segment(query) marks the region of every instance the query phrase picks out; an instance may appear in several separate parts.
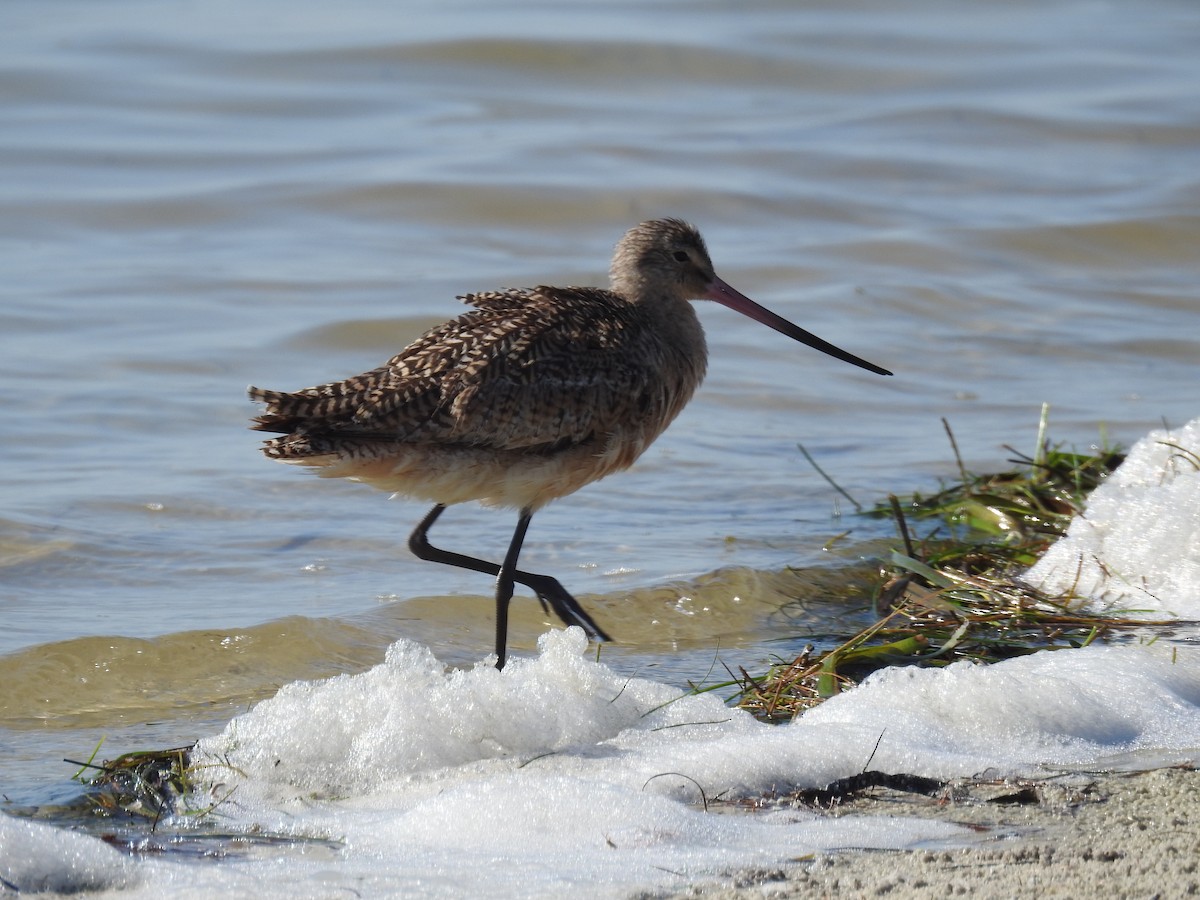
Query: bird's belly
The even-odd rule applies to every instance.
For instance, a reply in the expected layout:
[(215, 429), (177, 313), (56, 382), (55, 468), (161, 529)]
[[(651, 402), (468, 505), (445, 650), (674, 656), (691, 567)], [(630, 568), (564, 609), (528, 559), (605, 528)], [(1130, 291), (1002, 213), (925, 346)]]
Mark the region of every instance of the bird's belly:
[(354, 453), (331, 454), (284, 461), (315, 468), (321, 477), (341, 477), (366, 483), (378, 489), (446, 505), (475, 500), (491, 506), (536, 510), (550, 501), (567, 495), (592, 482), (631, 465), (651, 441), (635, 435), (610, 435), (606, 438), (551, 452), (488, 449), (466, 445), (390, 444), (356, 448)]

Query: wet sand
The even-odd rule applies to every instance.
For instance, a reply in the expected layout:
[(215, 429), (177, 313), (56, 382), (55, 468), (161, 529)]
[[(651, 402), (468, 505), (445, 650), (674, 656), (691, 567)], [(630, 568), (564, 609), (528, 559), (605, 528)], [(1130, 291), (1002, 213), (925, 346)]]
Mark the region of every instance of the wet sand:
[(821, 854), (781, 869), (731, 873), (726, 879), (698, 884), (673, 896), (714, 898), (925, 897), (969, 896), (973, 898), (1055, 897), (1166, 898), (1199, 895), (1200, 887), (1200, 771), (1173, 768), (1133, 774), (1079, 776), (1043, 784), (1034, 803), (996, 802), (1014, 789), (972, 790), (970, 799), (945, 802), (882, 791), (846, 805), (834, 815), (924, 815), (983, 829), (979, 846), (955, 850), (871, 851)]

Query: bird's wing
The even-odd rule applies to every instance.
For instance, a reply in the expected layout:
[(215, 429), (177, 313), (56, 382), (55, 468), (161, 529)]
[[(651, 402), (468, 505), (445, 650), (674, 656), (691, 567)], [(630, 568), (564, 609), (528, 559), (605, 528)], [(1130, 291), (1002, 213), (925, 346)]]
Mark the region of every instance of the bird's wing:
[(645, 413), (656, 387), (652, 372), (657, 356), (653, 330), (639, 326), (639, 310), (607, 292), (594, 289), (537, 288), (465, 296), (477, 308), (430, 331), (379, 368), (350, 379), (289, 394), (252, 391), (252, 397), (268, 402), (267, 414), (258, 419), (261, 430), (324, 432), (370, 439), (467, 444), (502, 449), (551, 449), (579, 443), (610, 431)]
[(462, 377), (447, 395), (450, 426), (445, 438), (452, 441), (478, 442), (504, 449), (560, 447), (579, 443), (634, 423), (645, 406), (642, 396), (653, 387), (657, 357), (654, 330), (642, 326), (640, 309), (609, 293), (594, 289), (535, 289), (529, 303), (517, 310), (507, 309), (498, 335), (480, 347), (481, 353), (457, 373)]

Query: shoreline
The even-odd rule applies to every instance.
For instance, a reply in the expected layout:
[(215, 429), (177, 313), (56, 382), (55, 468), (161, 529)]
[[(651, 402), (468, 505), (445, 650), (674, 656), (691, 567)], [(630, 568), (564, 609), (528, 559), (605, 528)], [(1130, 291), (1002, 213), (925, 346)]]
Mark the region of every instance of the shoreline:
[[(941, 803), (937, 799), (885, 792), (846, 803), (833, 815), (884, 815), (930, 817), (986, 830), (994, 835), (979, 845), (955, 849), (871, 850), (815, 854), (812, 858), (771, 869), (730, 873), (722, 878), (697, 883), (675, 893), (644, 895), (717, 900), (881, 896), (892, 898), (958, 896), (1004, 900), (1018, 896), (1136, 898), (1200, 896), (1200, 770), (1178, 767), (1128, 773), (1091, 773), (1038, 782), (1036, 801), (999, 804), (973, 789), (971, 800)], [(1016, 794), (1023, 786), (997, 787), (996, 796)]]

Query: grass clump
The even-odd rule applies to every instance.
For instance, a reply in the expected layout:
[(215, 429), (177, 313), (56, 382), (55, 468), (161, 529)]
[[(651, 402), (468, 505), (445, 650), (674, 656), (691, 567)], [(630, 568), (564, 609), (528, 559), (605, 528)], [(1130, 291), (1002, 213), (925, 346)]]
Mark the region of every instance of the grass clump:
[[(70, 805), (75, 811), (108, 819), (120, 819), (131, 823), (148, 822), (153, 833), (161, 820), (179, 816), (199, 822), (233, 794), (232, 788), (224, 796), (213, 799), (211, 787), (204, 788), (196, 782), (202, 770), (213, 768), (214, 763), (198, 764), (193, 759), (195, 744), (170, 748), (127, 752), (112, 760), (94, 761), (104, 741), (103, 737), (86, 761), (67, 759), (63, 760), (79, 767), (71, 778), (84, 786), (84, 794)], [(205, 801), (197, 806), (197, 800)]]
[[(192, 773), (191, 746), (178, 747), (161, 750), (135, 751), (96, 764), (92, 761), (99, 749), (99, 744), (86, 762), (64, 760), (81, 766), (73, 777), (86, 786), (87, 802), (96, 812), (110, 816), (121, 815), (149, 819), (156, 823), (163, 816), (183, 811), (184, 802), (191, 792), (190, 777)], [(84, 777), (85, 770), (92, 771), (91, 777)]]
[[(1125, 459), (1120, 450), (1104, 448), (1093, 454), (1081, 454), (1050, 445), (1045, 436), (1045, 408), (1033, 457), (1011, 449), (1013, 469), (985, 475), (971, 474), (963, 464), (947, 424), (960, 478), (931, 496), (892, 497), (865, 514), (894, 519), (900, 541), (881, 569), (872, 600), (878, 620), (836, 647), (818, 653), (810, 644), (800, 655), (755, 678), (744, 669), (728, 684), (738, 686), (737, 704), (767, 722), (789, 720), (859, 682), (873, 671), (893, 665), (943, 666), (960, 659), (986, 663), (1045, 650), (1081, 647), (1112, 633), (1161, 624), (1138, 618), (1085, 612), (1077, 599), (1046, 597), (1019, 580), (1019, 574), (1035, 562), (1083, 508), (1085, 498)], [(913, 530), (930, 522), (933, 526), (918, 538)]]

